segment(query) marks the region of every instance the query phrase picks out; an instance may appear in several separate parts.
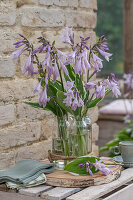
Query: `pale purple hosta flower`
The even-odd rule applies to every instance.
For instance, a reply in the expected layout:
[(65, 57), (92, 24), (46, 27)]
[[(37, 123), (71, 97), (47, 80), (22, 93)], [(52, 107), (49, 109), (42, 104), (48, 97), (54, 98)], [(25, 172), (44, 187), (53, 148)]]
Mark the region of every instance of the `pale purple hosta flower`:
[(101, 98), (105, 96), (105, 86), (101, 85), (99, 87), (98, 85), (94, 93), (95, 95), (96, 93), (96, 98)]
[(29, 75), (34, 76), (32, 75), (36, 73), (35, 71), (34, 73), (33, 60), (33, 56), (31, 55), (31, 51), (29, 55), (29, 56), (26, 62), (23, 70), (23, 74), (25, 74), (27, 71)]
[(100, 71), (101, 68), (103, 68), (102, 59), (100, 59), (97, 55), (92, 52), (92, 57), (93, 61), (92, 65), (95, 70)]
[[(103, 164), (101, 160), (98, 161), (97, 158), (95, 163), (92, 163), (92, 165), (97, 169), (95, 170), (100, 170), (104, 175), (108, 175), (108, 174), (112, 173), (112, 170), (108, 168), (107, 167), (104, 163)], [(110, 167), (109, 164), (108, 167)]]
[(66, 57), (67, 57), (65, 53), (64, 53), (59, 50), (57, 50), (57, 54), (58, 60), (62, 69), (64, 73), (68, 76), (68, 71), (66, 67), (65, 68)]
[(93, 82), (89, 82), (85, 84), (85, 88), (89, 90), (90, 90), (96, 87), (98, 83), (97, 81), (91, 81)]
[(61, 60), (60, 63), (62, 69), (64, 73), (68, 76), (68, 71), (64, 64), (63, 64)]
[(83, 52), (78, 54), (75, 67), (75, 73), (80, 75), (85, 74), (86, 74), (86, 73), (91, 67), (87, 59), (87, 51), (83, 51)]
[(40, 95), (39, 101), (39, 105), (45, 107), (46, 107), (47, 102), (51, 101), (50, 100), (50, 96), (48, 99), (47, 94), (47, 86), (45, 86), (45, 87), (42, 91)]
[(20, 43), (16, 45), (15, 44), (15, 48), (18, 48), (24, 45), (24, 43)]
[(107, 47), (107, 42), (103, 42), (100, 46), (100, 48), (102, 51), (109, 50), (108, 45)]
[(72, 98), (70, 97), (66, 97), (63, 102), (64, 104), (65, 102), (66, 106), (70, 107), (72, 104)]
[(128, 73), (130, 74), (124, 74), (124, 76), (123, 76), (125, 80), (124, 81), (125, 85), (126, 84), (128, 88), (129, 89), (133, 90), (133, 73)]
[(80, 168), (85, 167), (85, 164), (79, 164), (79, 166)]
[(69, 82), (71, 81), (67, 81), (65, 85), (65, 90), (66, 88), (67, 92), (63, 94), (66, 96), (66, 100), (65, 98), (63, 102), (67, 105), (65, 106), (69, 106), (68, 107), (72, 105), (72, 101), (74, 98), (74, 91), (72, 89), (74, 85), (74, 81)]
[(38, 51), (40, 53), (46, 51), (47, 47), (47, 44), (45, 47), (43, 44), (41, 45), (33, 51), (33, 54), (36, 54)]
[(25, 51), (27, 47), (26, 46), (21, 49), (19, 49), (13, 52), (11, 55), (13, 59), (13, 60), (17, 60), (20, 55)]
[(93, 175), (93, 174), (90, 168), (91, 163), (87, 162), (84, 164), (79, 164), (79, 166), (80, 168), (85, 167), (86, 168), (86, 172), (90, 174), (92, 177)]
[(66, 100), (65, 98), (63, 102), (67, 105), (65, 106), (69, 106), (68, 107), (72, 105), (72, 101), (74, 97), (74, 95), (73, 90), (69, 89), (68, 89), (67, 93), (64, 93), (65, 97), (66, 95)]
[(86, 162), (86, 171), (88, 174), (88, 171), (90, 175), (93, 176), (93, 174), (90, 168), (90, 163)]
[(81, 75), (82, 75), (83, 70), (82, 72), (81, 59), (81, 57), (79, 57), (78, 59), (77, 57), (75, 68), (75, 73)]
[(65, 85), (65, 89), (67, 90), (72, 88), (74, 85), (74, 81), (67, 81)]
[(91, 38), (89, 37), (84, 38), (80, 36), (81, 41), (81, 45), (87, 49), (88, 51), (89, 49), (89, 48), (86, 44), (87, 40), (89, 40)]
[(48, 66), (49, 64), (49, 62), (50, 50), (51, 49), (49, 45), (47, 49), (47, 50), (44, 61), (42, 62), (42, 66)]
[(80, 107), (84, 106), (84, 102), (83, 101), (78, 94), (78, 107)]
[(53, 70), (53, 81), (55, 82), (57, 79), (59, 75), (59, 72), (58, 67), (56, 62), (56, 58), (55, 57), (55, 62)]
[(36, 93), (36, 92), (40, 93), (41, 89), (41, 84), (42, 80), (34, 87), (33, 92)]
[(109, 62), (110, 55), (111, 57), (112, 55), (112, 54), (104, 51), (100, 49), (97, 47), (98, 50), (101, 55)]
[(77, 97), (77, 93), (72, 103), (72, 108), (71, 106), (72, 110), (76, 111), (74, 110), (78, 109), (76, 108), (79, 107), (79, 103)]
[(113, 172), (112, 171), (112, 170), (106, 167), (98, 169), (105, 175), (107, 176), (108, 175)]
[(97, 46), (103, 51), (108, 50), (109, 50), (108, 46), (106, 45), (109, 44), (105, 41), (107, 40), (105, 36), (103, 34), (99, 39), (100, 45)]
[(63, 64), (67, 65), (70, 64), (75, 63), (75, 59), (76, 51), (75, 51), (67, 57), (67, 61)]
[(70, 28), (66, 27), (64, 31), (62, 33), (61, 38), (62, 36), (62, 41), (63, 43), (67, 43), (71, 45), (74, 45), (74, 35), (72, 31), (72, 28)]
[(108, 85), (109, 87), (112, 91), (116, 98), (121, 95), (120, 88), (119, 90), (119, 85), (113, 81), (110, 81), (110, 84)]
[(89, 70), (91, 67), (88, 61), (87, 56), (87, 51), (84, 51), (83, 56), (83, 60), (86, 70)]
[(12, 44), (16, 46), (17, 45), (24, 42), (24, 40), (20, 40)]
[(131, 121), (131, 116), (132, 115), (128, 114), (124, 117), (124, 122), (126, 123), (130, 123)]

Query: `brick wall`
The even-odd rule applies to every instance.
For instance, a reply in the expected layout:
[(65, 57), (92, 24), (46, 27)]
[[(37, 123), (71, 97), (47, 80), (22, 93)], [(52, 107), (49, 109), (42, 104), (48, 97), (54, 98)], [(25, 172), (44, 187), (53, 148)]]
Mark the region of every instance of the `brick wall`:
[[(24, 56), (16, 63), (13, 62), (10, 55), (14, 48), (12, 44), (18, 39), (18, 32), (29, 38), (31, 41), (35, 41), (40, 35), (47, 37), (50, 41), (56, 40), (56, 47), (65, 49), (68, 47), (61, 43), (59, 35), (65, 26), (72, 26), (77, 35), (87, 36), (90, 35), (93, 43), (95, 42), (95, 33), (93, 30), (96, 26), (96, 14), (97, 4), (96, 0), (1, 0), (0, 3), (0, 77), (0, 169), (7, 167), (13, 164), (18, 160), (23, 158), (44, 159), (47, 155), (47, 150), (51, 148), (51, 137), (53, 118), (50, 112), (32, 108), (22, 102), (36, 98), (33, 93), (33, 89), (36, 84), (36, 79), (32, 79), (27, 76), (22, 76), (22, 70), (24, 63)], [(93, 124), (93, 142), (95, 142), (98, 138), (98, 127), (95, 122), (97, 121), (98, 113), (97, 107), (96, 109), (90, 110), (90, 114)], [(97, 152), (97, 146), (93, 144), (93, 150)]]

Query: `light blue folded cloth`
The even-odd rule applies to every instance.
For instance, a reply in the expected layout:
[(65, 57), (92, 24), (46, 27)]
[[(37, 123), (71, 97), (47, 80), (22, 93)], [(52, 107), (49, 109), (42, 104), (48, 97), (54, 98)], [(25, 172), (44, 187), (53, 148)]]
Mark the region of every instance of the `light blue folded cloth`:
[(19, 161), (11, 168), (5, 170), (1, 170), (0, 173), (0, 183), (6, 182), (10, 181), (11, 182), (22, 184), (26, 184), (35, 179), (41, 174), (43, 173), (45, 174), (53, 172), (54, 168), (54, 164), (52, 163), (42, 163), (34, 160), (28, 159), (24, 159)]

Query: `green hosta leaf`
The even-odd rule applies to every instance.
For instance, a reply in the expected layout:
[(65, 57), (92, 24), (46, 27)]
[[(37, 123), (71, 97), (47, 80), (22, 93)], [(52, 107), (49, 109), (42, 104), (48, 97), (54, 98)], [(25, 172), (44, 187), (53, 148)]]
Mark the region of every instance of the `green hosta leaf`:
[(60, 81), (56, 80), (56, 82), (53, 82), (51, 79), (50, 81), (50, 85), (51, 85), (57, 89), (57, 90), (61, 90), (62, 92), (62, 85)]
[(34, 102), (25, 102), (25, 104), (27, 104), (33, 107), (41, 109), (46, 109), (47, 110), (52, 111), (54, 115), (57, 115), (56, 110), (53, 105), (53, 107), (52, 107), (49, 102), (47, 104), (45, 108), (42, 107), (44, 106), (40, 106), (38, 103)]
[(77, 74), (76, 73), (76, 77), (75, 84), (77, 88), (80, 93), (81, 98), (84, 99), (85, 91), (83, 84), (83, 83), (80, 76)]
[(40, 106), (38, 103), (34, 102), (24, 102), (24, 103), (29, 105), (33, 107), (43, 109), (43, 106)]
[(113, 140), (107, 143), (106, 145), (108, 148), (113, 146), (117, 146), (119, 142), (119, 139), (114, 139), (116, 140)]
[[(69, 172), (75, 173), (81, 175), (88, 175), (90, 174), (86, 172), (86, 168), (84, 167), (80, 168), (79, 165), (80, 164), (84, 164), (87, 162), (85, 161), (94, 162), (92, 163), (96, 162), (96, 158), (97, 160), (101, 160), (99, 158), (95, 157), (80, 157), (72, 161), (66, 165), (64, 170), (68, 171)], [(98, 171), (98, 169), (97, 171), (93, 165), (92, 168), (90, 168), (93, 174), (97, 173)]]
[(53, 41), (52, 46), (56, 45), (55, 44), (55, 41)]
[[(66, 65), (66, 67), (68, 71), (69, 77), (66, 78), (68, 79), (70, 77), (72, 81), (75, 81), (75, 76), (76, 78), (75, 73), (75, 72), (72, 66), (69, 64), (70, 65)], [(65, 76), (64, 76), (65, 78), (67, 77)]]
[[(96, 98), (92, 100), (91, 101), (88, 105), (87, 107), (90, 108), (94, 107), (104, 98)], [(108, 90), (105, 92), (105, 96), (107, 96), (111, 91), (112, 90)]]
[(108, 150), (108, 147), (104, 146), (106, 147), (101, 147), (99, 151), (100, 153)]

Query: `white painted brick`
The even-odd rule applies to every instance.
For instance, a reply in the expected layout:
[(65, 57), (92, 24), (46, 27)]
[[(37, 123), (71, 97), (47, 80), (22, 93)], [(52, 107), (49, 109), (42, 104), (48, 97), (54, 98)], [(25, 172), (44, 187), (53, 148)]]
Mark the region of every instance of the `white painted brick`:
[(0, 132), (0, 149), (1, 151), (13, 147), (28, 143), (28, 142), (32, 142), (39, 139), (41, 136), (41, 126), (40, 122), (32, 122), (30, 123), (24, 123), (20, 125), (13, 126), (8, 128), (1, 129)]
[(97, 146), (94, 142), (92, 145), (92, 154), (95, 156), (99, 156), (99, 149), (98, 144)]
[(98, 107), (97, 106), (88, 110), (88, 116), (90, 117), (92, 124), (98, 120)]
[(66, 22), (66, 26), (71, 27), (71, 26), (74, 27), (86, 28), (90, 28), (94, 29), (96, 26), (96, 13), (92, 13), (81, 11), (77, 11), (71, 10), (73, 11), (67, 11), (65, 12)]
[(22, 100), (29, 97), (33, 97), (36, 95), (33, 93), (33, 89), (37, 83), (37, 80), (31, 79), (24, 80), (18, 79), (20, 80), (4, 81), (2, 83), (2, 87), (0, 87), (0, 101), (3, 101), (8, 102), (14, 100)]
[(8, 168), (14, 165), (15, 163), (15, 152), (11, 151), (6, 153), (1, 152), (0, 155), (0, 170)]
[(1, 6), (6, 6), (15, 8), (19, 8), (24, 5), (38, 5), (38, 1), (36, 0), (2, 0), (1, 4), (3, 5)]
[(42, 5), (47, 5), (47, 6), (51, 5), (55, 5), (64, 7), (68, 6), (69, 7), (77, 7), (78, 5), (78, 0), (72, 0), (74, 1), (68, 0), (48, 0), (50, 1), (46, 0), (41, 0), (38, 2)]
[(13, 28), (15, 29), (11, 29), (8, 27), (4, 27), (0, 28), (0, 42), (1, 46), (0, 51), (4, 52), (8, 52), (15, 51), (15, 49), (13, 43), (17, 41), (17, 39), (21, 38), (19, 36), (18, 38), (18, 33), (21, 33), (21, 30), (16, 28), (17, 29)]
[(34, 27), (60, 27), (65, 25), (65, 20), (64, 13), (62, 11), (58, 10), (50, 9), (51, 10), (41, 9), (43, 8), (38, 9), (32, 8), (34, 9), (23, 9), (21, 14), (22, 14), (21, 22), (23, 26)]
[(16, 154), (16, 161), (20, 160), (21, 159), (29, 159), (42, 160), (46, 158), (47, 158), (48, 154), (48, 150), (51, 150), (52, 148), (52, 142), (50, 138), (49, 140), (45, 140), (40, 142), (34, 143), (31, 145), (21, 147), (15, 150)]
[(56, 125), (57, 125), (55, 120), (55, 116), (51, 115), (52, 116), (48, 116), (44, 118), (45, 119), (41, 121), (42, 127), (42, 135), (47, 139), (49, 139), (52, 135), (54, 131), (59, 131), (56, 129)]
[(15, 121), (16, 116), (15, 115), (15, 106), (11, 104), (10, 105), (0, 106), (0, 126), (5, 125), (7, 125)]
[(13, 77), (15, 74), (16, 69), (16, 65), (13, 61), (11, 57), (12, 56), (0, 56), (0, 77)]
[(50, 111), (42, 110), (44, 109), (35, 108), (31, 106), (24, 103), (21, 103), (16, 105), (16, 110), (17, 120), (19, 121), (24, 120), (29, 121), (37, 119), (45, 119), (43, 118), (47, 117), (49, 118), (51, 114), (51, 112)]
[(99, 132), (99, 126), (95, 123), (93, 124), (92, 125), (92, 140), (93, 142), (98, 140)]
[(16, 20), (16, 13), (15, 9), (11, 9), (11, 8), (5, 6), (1, 6), (0, 9), (1, 16), (0, 17), (0, 25), (3, 26), (14, 25)]
[(97, 0), (79, 0), (79, 6), (83, 8), (89, 8), (97, 10)]

